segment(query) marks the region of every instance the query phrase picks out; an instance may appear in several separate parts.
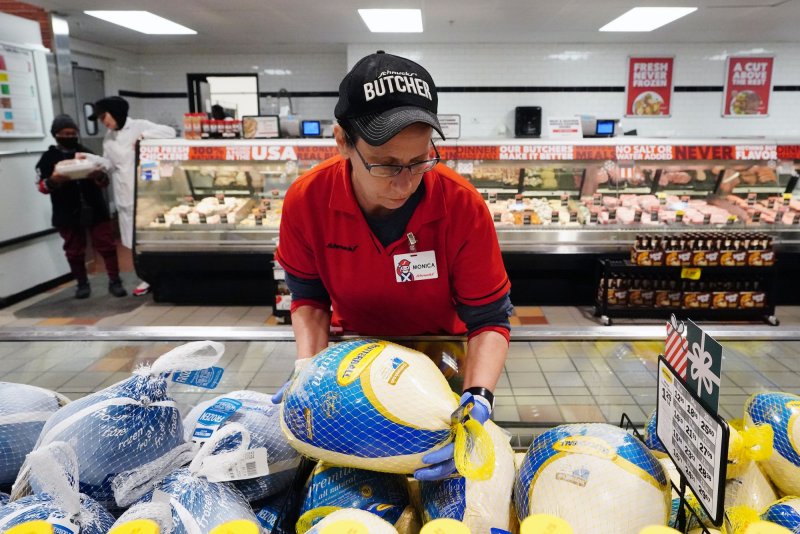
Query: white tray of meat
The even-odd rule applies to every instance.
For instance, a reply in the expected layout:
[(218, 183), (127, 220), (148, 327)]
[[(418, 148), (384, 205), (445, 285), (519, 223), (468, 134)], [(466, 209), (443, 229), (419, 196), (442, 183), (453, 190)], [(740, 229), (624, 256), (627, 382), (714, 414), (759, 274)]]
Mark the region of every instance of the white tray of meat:
[(66, 176), (73, 180), (84, 179), (92, 172), (101, 168), (98, 163), (89, 159), (71, 159), (69, 160), (64, 160), (57, 163), (54, 169), (54, 174)]

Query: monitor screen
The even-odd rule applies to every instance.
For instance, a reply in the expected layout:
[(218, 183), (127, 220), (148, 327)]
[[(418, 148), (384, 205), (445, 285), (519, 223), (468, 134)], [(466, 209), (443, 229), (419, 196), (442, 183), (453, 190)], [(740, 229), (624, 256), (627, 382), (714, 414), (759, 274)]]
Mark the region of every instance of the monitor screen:
[(320, 121), (302, 121), (302, 136), (321, 136), (321, 126)]
[(597, 120), (596, 127), (596, 135), (613, 135), (615, 127), (613, 120)]

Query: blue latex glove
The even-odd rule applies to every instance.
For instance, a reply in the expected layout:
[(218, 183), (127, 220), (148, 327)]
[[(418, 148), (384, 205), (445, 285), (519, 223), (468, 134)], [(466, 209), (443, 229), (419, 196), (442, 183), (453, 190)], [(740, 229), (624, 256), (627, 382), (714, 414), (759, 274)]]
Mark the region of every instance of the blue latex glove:
[[(435, 481), (443, 479), (451, 475), (456, 472), (456, 468), (454, 458), (454, 443), (450, 443), (441, 449), (426, 455), (422, 458), (423, 463), (428, 464), (432, 464), (427, 467), (421, 468), (415, 471), (414, 478), (421, 481)], [(463, 407), (469, 403), (473, 403), (473, 406), (469, 413), (469, 417), (477, 421), (483, 425), (489, 418), (491, 413), (491, 406), (488, 400), (481, 396), (474, 396), (470, 393), (464, 393), (460, 400), (460, 407)]]
[(280, 404), (283, 400), (286, 391), (293, 381), (294, 379), (300, 372), (311, 360), (311, 358), (305, 358), (301, 359), (298, 359), (295, 363), (294, 369), (288, 380), (283, 384), (277, 392), (273, 395), (271, 400), (273, 404)]
[(290, 379), (282, 385), (278, 391), (272, 396), (271, 400), (273, 404), (280, 404), (283, 400), (284, 395), (290, 384), (292, 380)]

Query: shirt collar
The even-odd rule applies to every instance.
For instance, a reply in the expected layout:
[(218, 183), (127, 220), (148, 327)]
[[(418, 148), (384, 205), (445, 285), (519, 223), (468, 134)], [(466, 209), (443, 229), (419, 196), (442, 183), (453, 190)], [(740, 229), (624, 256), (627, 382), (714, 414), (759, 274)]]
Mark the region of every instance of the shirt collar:
[[(412, 219), (424, 224), (445, 217), (447, 209), (440, 177), (435, 169), (422, 176), (425, 183), (425, 194), (417, 208)], [(357, 216), (361, 215), (361, 211), (355, 196), (351, 179), (351, 168), (348, 160), (341, 157), (335, 177), (335, 183), (331, 190), (329, 208)]]

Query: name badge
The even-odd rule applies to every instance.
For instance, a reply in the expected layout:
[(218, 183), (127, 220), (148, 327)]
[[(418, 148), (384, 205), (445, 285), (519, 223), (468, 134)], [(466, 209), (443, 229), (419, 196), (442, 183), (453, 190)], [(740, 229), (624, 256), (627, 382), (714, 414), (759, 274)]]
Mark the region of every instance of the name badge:
[(433, 279), (438, 278), (438, 273), (435, 255), (433, 250), (416, 253), (401, 254), (394, 256), (394, 265), (396, 281), (402, 283)]

